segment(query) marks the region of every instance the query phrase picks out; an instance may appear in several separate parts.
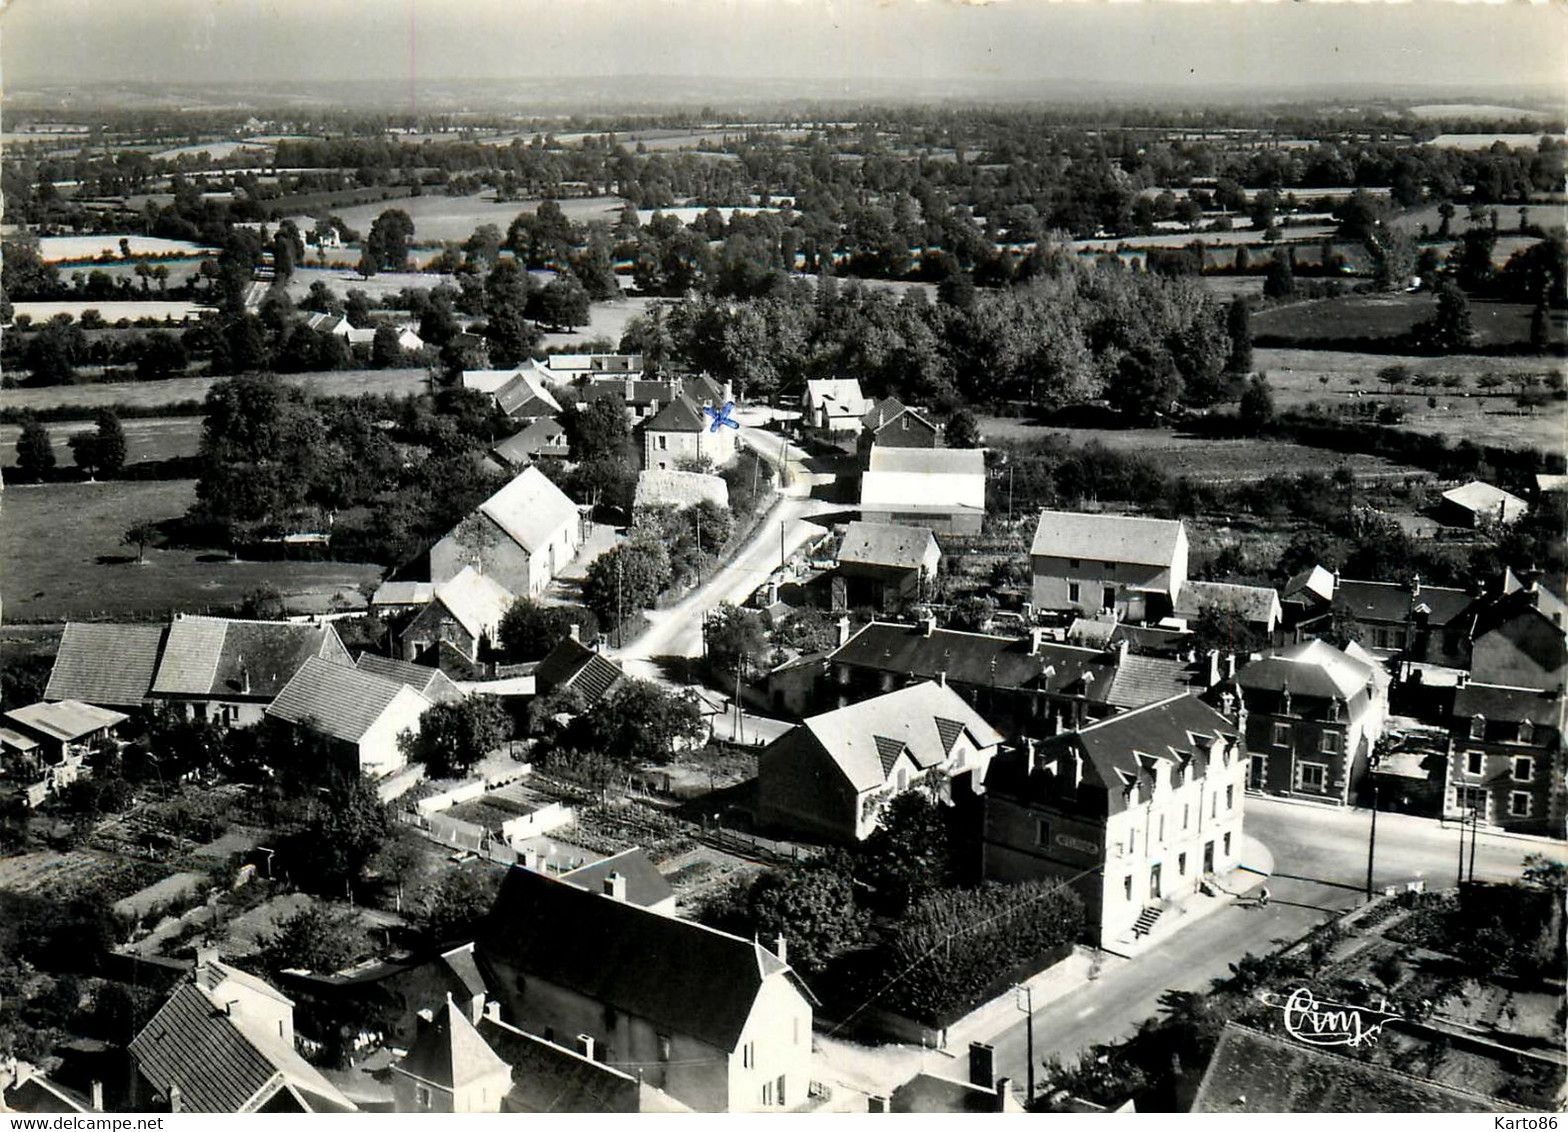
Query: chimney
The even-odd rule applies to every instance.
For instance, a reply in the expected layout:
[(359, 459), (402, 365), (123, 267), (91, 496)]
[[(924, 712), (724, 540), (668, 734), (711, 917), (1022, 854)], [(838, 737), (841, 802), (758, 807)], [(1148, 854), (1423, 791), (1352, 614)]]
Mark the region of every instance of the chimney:
[(936, 626), (936, 618), (934, 613), (927, 612), (921, 619), (920, 622), (923, 637), (930, 638), (934, 633)]
[(220, 948), (208, 946), (197, 949), (194, 966), (198, 969), (216, 963), (220, 961)]
[(578, 1034), (576, 1040), (577, 1052), (586, 1059), (593, 1060), (595, 1055), (596, 1041), (590, 1034)]
[(1227, 679), (1234, 679), (1236, 674), (1237, 662), (1236, 653), (1227, 653), (1225, 663), (1226, 673)]
[(102, 1080), (92, 1080), (90, 1088), (90, 1107), (93, 1112), (104, 1112), (104, 1092)]
[(786, 963), (788, 962), (788, 958), (787, 939), (783, 934), (779, 934), (775, 940), (775, 952), (780, 961)]
[(1221, 678), (1220, 651), (1216, 649), (1211, 649), (1206, 653), (1207, 668), (1206, 687), (1212, 688), (1220, 682)]
[(995, 1085), (995, 1112), (1005, 1112), (1005, 1104), (1011, 1088), (1011, 1081), (1009, 1077), (1004, 1076), (997, 1078)]
[(995, 1060), (994, 1046), (974, 1040), (969, 1047), (969, 1083), (981, 1088), (990, 1089), (996, 1087)]
[(1339, 568), (1337, 566), (1333, 572), (1333, 593), (1337, 593), (1340, 587), (1341, 580)]
[(168, 1091), (168, 1099), (171, 1113), (179, 1113), (185, 1111), (183, 1101), (182, 1092), (178, 1085), (171, 1085)]
[(947, 688), (947, 674), (946, 670), (941, 670), (936, 675), (936, 681), (940, 687)]
[(580, 642), (581, 638), (581, 628), (580, 624), (575, 622), (570, 624), (569, 629), (569, 638), (575, 642)]
[(1421, 578), (1418, 572), (1413, 577), (1411, 587), (1412, 597), (1418, 597), (1421, 592)]
[(603, 894), (616, 900), (624, 902), (627, 898), (626, 885), (626, 877), (616, 872), (612, 872), (603, 879), (602, 886)]
[(239, 678), (241, 694), (247, 695), (251, 694), (251, 681), (248, 667), (242, 659), (240, 666)]
[(424, 1034), (434, 1023), (434, 1012), (428, 1008), (419, 1010), (416, 1015), (416, 1034)]
[(501, 1004), (495, 1000), (489, 1000), (484, 1003), (483, 1013), (483, 1017), (494, 1022), (501, 1022)]
[(841, 648), (847, 643), (850, 633), (851, 621), (847, 614), (840, 617), (837, 624), (837, 646)]
[(867, 1102), (867, 1112), (885, 1114), (890, 1111), (890, 1101), (887, 1096), (879, 1095), (869, 1095)]

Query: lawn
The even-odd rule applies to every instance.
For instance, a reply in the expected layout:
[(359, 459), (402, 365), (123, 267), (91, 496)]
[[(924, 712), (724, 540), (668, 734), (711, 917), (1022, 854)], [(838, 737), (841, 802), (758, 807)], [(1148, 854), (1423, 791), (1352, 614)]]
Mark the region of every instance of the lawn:
[[(1550, 403), (1532, 415), (1520, 413), (1506, 387), (1494, 395), (1482, 396), (1476, 380), (1484, 374), (1561, 373), (1566, 368), (1563, 359), (1472, 355), (1432, 358), (1296, 349), (1258, 348), (1254, 355), (1254, 367), (1268, 374), (1277, 408), (1298, 408), (1314, 401), (1340, 405), (1359, 396), (1390, 402), (1404, 409), (1407, 415), (1401, 427), (1418, 432), (1466, 438), (1482, 446), (1533, 447), (1560, 454), (1564, 443), (1564, 419), (1561, 403)], [(1462, 378), (1463, 386), (1392, 394), (1377, 380), (1377, 372), (1392, 364), (1405, 364), (1413, 373)], [(1427, 405), (1429, 395), (1436, 400), (1436, 407)]]
[(294, 612), (326, 612), (334, 596), (363, 605), (358, 587), (381, 577), (378, 566), (324, 562), (234, 562), (218, 554), (185, 549), (148, 549), (144, 565), (135, 564), (135, 548), (121, 545), (120, 534), (135, 522), (169, 520), (183, 514), (194, 499), (194, 480), (158, 481), (8, 486), (0, 519), (0, 576), (4, 576), (7, 620), (42, 622), (133, 614), (161, 616), (173, 610), (221, 612), (238, 604), (246, 594), (265, 582), (278, 587)]
[[(482, 224), (495, 224), (504, 235), (511, 222), (521, 213), (535, 211), (541, 202), (537, 200), (497, 201), (490, 194), (453, 197), (427, 194), (422, 196), (348, 206), (332, 211), (350, 227), (365, 235), (381, 212), (396, 207), (409, 214), (415, 225), (414, 242), (423, 246), (449, 240), (464, 241)], [(592, 220), (614, 220), (624, 202), (622, 198), (611, 196), (559, 200), (563, 212), (572, 222), (581, 223)]]
[[(92, 408), (105, 405), (122, 405), (149, 408), (204, 399), (208, 391), (217, 379), (208, 377), (186, 377), (147, 382), (100, 383), (76, 385), (9, 389), (0, 394), (0, 407), (39, 410), (67, 407)], [(351, 397), (371, 393), (403, 396), (424, 391), (428, 381), (428, 371), (422, 367), (378, 370), (344, 370), (283, 375), (280, 380), (301, 386), (320, 396)]]
[[(1273, 344), (1309, 347), (1316, 341), (1326, 344), (1349, 339), (1390, 339), (1409, 332), (1420, 322), (1435, 315), (1436, 299), (1432, 294), (1397, 294), (1356, 295), (1294, 303), (1260, 311), (1252, 317), (1252, 330), (1256, 340), (1275, 339)], [(1469, 309), (1479, 345), (1495, 347), (1528, 343), (1531, 309), (1529, 305), (1472, 300)], [(1553, 315), (1554, 338), (1561, 341), (1567, 316), (1558, 311)]]
[[(177, 416), (162, 418), (132, 418), (122, 421), (127, 443), (127, 464), (196, 456), (202, 433), (202, 418), (194, 416)], [(58, 465), (70, 467), (74, 461), (67, 441), (72, 435), (96, 432), (96, 424), (90, 420), (75, 420), (48, 424)], [(9, 469), (16, 467), (16, 443), (21, 429), (15, 425), (0, 425), (0, 466)]]

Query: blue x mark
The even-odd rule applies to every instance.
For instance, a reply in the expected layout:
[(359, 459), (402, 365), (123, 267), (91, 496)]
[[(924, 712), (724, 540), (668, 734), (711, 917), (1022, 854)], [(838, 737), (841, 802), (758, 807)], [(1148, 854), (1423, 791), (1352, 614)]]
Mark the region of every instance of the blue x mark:
[(704, 413), (713, 420), (709, 431), (717, 433), (722, 425), (737, 429), (741, 428), (739, 422), (733, 419), (731, 415), (735, 403), (731, 401), (726, 403), (720, 411), (710, 407), (704, 407)]

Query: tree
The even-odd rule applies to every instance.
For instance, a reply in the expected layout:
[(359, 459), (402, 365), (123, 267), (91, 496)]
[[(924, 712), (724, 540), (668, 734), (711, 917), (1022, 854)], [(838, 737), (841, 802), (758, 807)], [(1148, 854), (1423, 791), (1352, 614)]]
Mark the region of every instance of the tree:
[(182, 341), (169, 332), (160, 330), (149, 333), (142, 342), (136, 361), (137, 380), (160, 380), (185, 371), (189, 361), (189, 355)]
[(723, 601), (706, 618), (703, 631), (709, 663), (717, 675), (726, 680), (734, 678), (738, 674), (746, 680), (764, 656), (767, 643), (765, 628), (760, 614)]
[(598, 616), (602, 624), (619, 626), (626, 618), (639, 610), (652, 606), (673, 577), (667, 548), (663, 544), (632, 541), (621, 544), (597, 558), (589, 567), (582, 588), (584, 601)]
[(787, 941), (790, 964), (807, 977), (820, 973), (837, 953), (854, 949), (864, 937), (868, 915), (857, 905), (853, 879), (841, 862), (832, 855), (801, 865), (763, 872), (748, 889), (745, 901), (749, 931), (770, 947), (779, 936)]
[(86, 337), (81, 327), (72, 321), (68, 314), (54, 317), (32, 334), (23, 352), (23, 363), (31, 375), (31, 383), (37, 385), (57, 385), (74, 383), (76, 377), (76, 366), (83, 358), (87, 349)]
[(592, 641), (598, 636), (599, 622), (593, 611), (583, 606), (548, 605), (530, 598), (520, 598), (508, 608), (499, 626), (499, 646), (508, 662), (524, 663), (541, 659), (576, 630), (579, 640)]
[(1278, 300), (1293, 297), (1296, 288), (1294, 271), (1288, 258), (1277, 254), (1270, 261), (1265, 275), (1263, 291), (1265, 298)]
[(568, 332), (578, 326), (584, 325), (589, 321), (590, 299), (588, 292), (574, 275), (562, 275), (548, 283), (537, 295), (536, 316), (539, 321), (559, 331)]
[(1436, 309), (1434, 315), (1416, 326), (1410, 333), (1414, 348), (1433, 353), (1448, 354), (1466, 352), (1473, 344), (1475, 335), (1472, 323), (1469, 301), (1463, 292), (1447, 279), (1438, 283)]
[(320, 974), (333, 974), (354, 964), (370, 950), (370, 941), (359, 911), (353, 907), (313, 902), (280, 922), (274, 932), (262, 942), (257, 961), (272, 976), (285, 969), (301, 969)]
[(580, 410), (569, 400), (563, 408), (561, 420), (573, 458), (584, 463), (600, 460), (623, 461), (626, 457), (630, 436), (625, 403), (618, 394), (596, 397)]
[(482, 862), (470, 862), (448, 872), (433, 884), (422, 890), (416, 902), (415, 920), (428, 937), (435, 941), (447, 942), (471, 937), (494, 903), (504, 871)]
[(155, 524), (148, 522), (138, 522), (126, 529), (122, 536), (121, 543), (128, 546), (133, 545), (137, 547), (137, 559), (138, 565), (144, 561), (144, 553), (147, 543), (157, 536), (157, 528)]
[(602, 751), (627, 764), (669, 763), (679, 747), (692, 745), (706, 738), (707, 729), (694, 696), (689, 692), (674, 692), (649, 681), (628, 679), (574, 720), (567, 733), (568, 743), (580, 749)]
[(437, 778), (462, 777), (511, 735), (511, 721), (504, 708), (495, 697), (478, 695), (462, 700), (433, 705), (421, 717), (418, 732), (405, 732), (400, 741), (407, 758), (425, 765), (430, 776)]
[(57, 465), (49, 431), (30, 413), (23, 418), (21, 431), (16, 443), (17, 467), (23, 478), (32, 481), (42, 480)]
[(1273, 421), (1275, 410), (1272, 391), (1265, 374), (1253, 376), (1240, 400), (1239, 411), (1241, 422), (1248, 431), (1254, 434), (1258, 433)]
[(540, 337), (538, 329), (528, 322), (526, 316), (529, 305), (529, 277), (511, 260), (496, 264), (486, 279), (484, 305), (487, 318), (485, 333), (493, 365), (504, 367), (514, 365), (526, 358), (538, 342)]
[(389, 209), (379, 215), (373, 223), (365, 243), (365, 250), (375, 266), (383, 270), (401, 271), (406, 268), (410, 243), (415, 233), (414, 222), (407, 212), (399, 209)]
[(377, 327), (372, 340), (371, 353), (371, 363), (374, 368), (389, 368), (401, 364), (403, 351), (399, 341), (399, 332), (394, 326), (384, 324)]
[(966, 408), (955, 413), (946, 424), (943, 435), (944, 442), (948, 447), (958, 449), (970, 449), (979, 447), (981, 439), (977, 420), (973, 412)]
[(1227, 330), (1231, 346), (1226, 368), (1229, 373), (1245, 373), (1251, 370), (1253, 362), (1253, 344), (1250, 326), (1250, 309), (1244, 297), (1238, 295), (1232, 301), (1227, 312)]
[(116, 476), (123, 469), (126, 459), (126, 439), (123, 427), (113, 409), (103, 408), (96, 414), (95, 461), (99, 472), (105, 476)]
[(878, 827), (860, 847), (856, 855), (855, 876), (872, 889), (871, 903), (879, 911), (895, 918), (928, 893), (953, 886), (957, 879), (957, 867), (947, 808), (932, 799), (927, 791), (911, 790), (893, 797), (880, 814)]
[(1267, 640), (1233, 612), (1211, 605), (1205, 605), (1189, 627), (1193, 635), (1192, 644), (1201, 654), (1211, 650), (1246, 655), (1266, 646)]
[(1111, 405), (1137, 424), (1150, 424), (1159, 416), (1169, 412), (1182, 390), (1181, 377), (1169, 353), (1163, 349), (1139, 346), (1123, 357), (1111, 379), (1106, 394)]
[(308, 805), (306, 821), (286, 843), (283, 858), (289, 874), (297, 884), (324, 889), (340, 885), (346, 889), (359, 877), (389, 835), (393, 822), (389, 807), (380, 800), (374, 783), (362, 774), (338, 776)]

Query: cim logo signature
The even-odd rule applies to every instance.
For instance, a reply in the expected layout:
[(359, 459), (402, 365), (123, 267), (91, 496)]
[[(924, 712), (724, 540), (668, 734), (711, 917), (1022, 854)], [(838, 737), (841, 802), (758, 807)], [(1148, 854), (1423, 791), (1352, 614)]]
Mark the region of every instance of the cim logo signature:
[(1295, 990), (1283, 1000), (1269, 991), (1260, 996), (1265, 1004), (1279, 1009), (1283, 1012), (1285, 1029), (1289, 1034), (1304, 1043), (1316, 1046), (1340, 1046), (1357, 1047), (1374, 1041), (1388, 1022), (1398, 1020), (1401, 1016), (1386, 1009), (1386, 1000), (1380, 1000), (1380, 1007), (1360, 1006), (1316, 999), (1311, 990), (1303, 987)]

